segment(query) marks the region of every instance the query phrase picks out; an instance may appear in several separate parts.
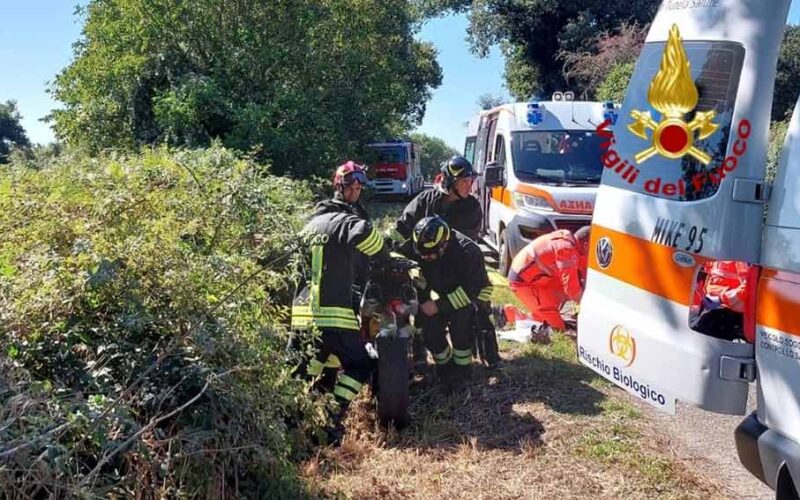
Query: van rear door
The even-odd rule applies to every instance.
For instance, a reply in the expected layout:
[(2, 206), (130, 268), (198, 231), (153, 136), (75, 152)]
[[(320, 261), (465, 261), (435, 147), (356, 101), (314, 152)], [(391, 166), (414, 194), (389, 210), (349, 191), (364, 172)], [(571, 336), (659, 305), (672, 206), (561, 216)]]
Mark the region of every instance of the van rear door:
[(586, 292), (583, 297), (579, 321), (578, 348), (581, 361), (616, 384), (661, 409), (672, 412), (676, 398), (715, 412), (742, 414), (746, 408), (748, 384), (755, 376), (753, 345), (740, 339), (726, 340), (692, 330), (689, 323), (693, 292), (701, 265), (712, 260), (758, 261), (761, 241), (767, 130), (778, 53), (790, 0), (775, 0), (766, 9), (762, 0), (724, 0), (694, 3), (665, 0), (653, 23), (633, 75), (615, 129), (615, 144), (602, 153), (605, 169), (594, 212)]

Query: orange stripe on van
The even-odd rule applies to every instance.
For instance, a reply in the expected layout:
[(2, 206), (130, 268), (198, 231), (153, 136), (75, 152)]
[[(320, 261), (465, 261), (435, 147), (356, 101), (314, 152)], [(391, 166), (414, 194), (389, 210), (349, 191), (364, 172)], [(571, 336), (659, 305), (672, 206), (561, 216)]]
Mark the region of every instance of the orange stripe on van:
[[(678, 250), (671, 247), (656, 244), (644, 239), (593, 224), (591, 228), (591, 243), (589, 249), (589, 266), (594, 270), (633, 286), (686, 306), (690, 305), (696, 269), (709, 259), (692, 254), (696, 261), (695, 266), (689, 268), (678, 265), (673, 261), (673, 256)], [(597, 260), (597, 241), (604, 237), (609, 238), (612, 246), (612, 258), (607, 268), (601, 268)]]
[(758, 288), (756, 316), (757, 324), (782, 331), (793, 335), (800, 336), (800, 274), (768, 269), (763, 269)]
[(511, 208), (515, 208), (515, 207), (512, 201), (512, 196), (511, 191), (503, 187), (496, 187), (491, 189), (491, 195), (492, 199), (501, 203), (506, 206)]

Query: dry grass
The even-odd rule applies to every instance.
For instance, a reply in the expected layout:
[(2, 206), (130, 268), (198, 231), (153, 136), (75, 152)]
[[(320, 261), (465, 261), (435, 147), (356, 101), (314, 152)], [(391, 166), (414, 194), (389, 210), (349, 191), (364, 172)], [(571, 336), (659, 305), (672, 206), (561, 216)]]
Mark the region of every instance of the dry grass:
[(420, 377), (414, 381), (412, 396), (413, 424), (402, 431), (380, 429), (374, 420), (374, 408), (367, 394), (357, 403), (349, 420), (348, 435), (340, 449), (327, 449), (305, 464), (305, 476), (318, 496), (353, 498), (554, 498), (602, 497), (607, 498), (703, 498), (728, 496), (728, 492), (710, 478), (702, 477), (673, 457), (669, 443), (623, 394), (576, 363), (572, 341), (559, 335), (551, 346), (504, 346), (505, 366), (496, 373), (477, 368), (472, 385), (452, 395), (445, 395), (432, 379)]

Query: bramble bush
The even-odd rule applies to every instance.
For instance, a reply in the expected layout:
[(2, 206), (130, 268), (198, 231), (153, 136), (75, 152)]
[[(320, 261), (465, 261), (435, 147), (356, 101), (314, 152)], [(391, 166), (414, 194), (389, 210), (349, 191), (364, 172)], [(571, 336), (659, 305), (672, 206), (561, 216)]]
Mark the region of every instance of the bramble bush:
[(0, 497), (160, 497), (255, 498), (303, 494), (291, 462), (307, 450), (306, 435), (319, 428), (324, 418), (324, 408), (308, 399), (305, 385), (291, 377), (285, 351), (289, 306), (299, 269), (297, 234), (313, 198), (308, 183), (270, 175), (266, 168), (218, 146), (199, 151), (155, 149), (137, 155), (92, 157), (70, 152), (47, 158), (18, 157), (0, 170), (0, 458)]

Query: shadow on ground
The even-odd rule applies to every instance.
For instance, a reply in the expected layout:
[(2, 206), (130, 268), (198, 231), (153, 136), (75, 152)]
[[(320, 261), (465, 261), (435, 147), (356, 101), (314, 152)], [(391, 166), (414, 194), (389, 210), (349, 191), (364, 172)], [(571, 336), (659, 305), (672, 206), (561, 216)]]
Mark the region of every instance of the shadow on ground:
[(524, 445), (535, 446), (541, 444), (546, 430), (544, 425), (532, 412), (539, 404), (554, 413), (590, 416), (603, 412), (599, 404), (607, 397), (589, 384), (597, 378), (589, 369), (561, 359), (542, 355), (534, 351), (518, 357), (507, 357), (500, 370), (488, 370), (476, 365), (472, 383), (448, 395), (436, 381), (432, 369), (422, 377), (418, 376), (412, 385), (411, 394), (412, 423), (400, 432), (380, 429), (374, 422), (374, 407), (370, 401), (363, 401), (356, 412), (352, 428), (355, 433), (384, 433), (381, 440), (389, 447), (412, 448), (456, 448), (466, 442), (478, 447), (519, 451)]

